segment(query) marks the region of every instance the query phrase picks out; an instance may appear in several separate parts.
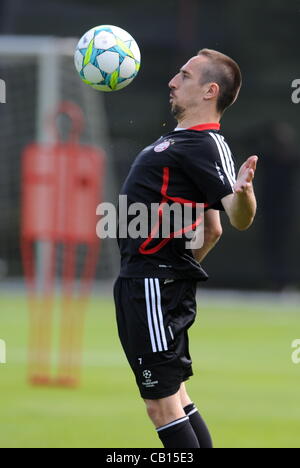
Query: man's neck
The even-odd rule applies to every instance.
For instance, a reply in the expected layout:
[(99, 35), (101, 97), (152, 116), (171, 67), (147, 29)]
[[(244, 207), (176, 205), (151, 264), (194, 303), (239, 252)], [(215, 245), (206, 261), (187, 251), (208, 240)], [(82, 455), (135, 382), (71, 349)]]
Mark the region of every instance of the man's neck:
[(182, 128), (190, 128), (198, 125), (210, 123), (219, 123), (222, 117), (218, 114), (214, 113), (212, 114), (208, 114), (204, 116), (189, 116), (185, 117), (181, 120), (178, 121), (178, 123), (177, 127)]

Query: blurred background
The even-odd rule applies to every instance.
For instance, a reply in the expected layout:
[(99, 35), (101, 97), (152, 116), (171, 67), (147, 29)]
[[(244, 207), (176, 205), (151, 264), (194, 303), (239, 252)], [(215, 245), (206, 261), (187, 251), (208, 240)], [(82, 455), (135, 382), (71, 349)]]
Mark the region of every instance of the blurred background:
[[(110, 193), (105, 195), (108, 201), (114, 199), (138, 151), (175, 126), (169, 111), (167, 83), (181, 65), (202, 47), (215, 48), (235, 58), (243, 70), (244, 84), (238, 103), (223, 117), (222, 128), (239, 165), (249, 155), (258, 153), (261, 157), (256, 184), (259, 203), (259, 209), (255, 226), (243, 236), (231, 229), (227, 229), (220, 245), (207, 261), (206, 266), (212, 277), (207, 287), (258, 289), (300, 287), (300, 275), (298, 266), (300, 222), (296, 213), (299, 196), (299, 136), (297, 131), (299, 107), (291, 102), (291, 83), (297, 77), (298, 65), (295, 35), (299, 17), (299, 4), (297, 0), (286, 3), (275, 0), (247, 5), (234, 0), (213, 2), (190, 0), (143, 3), (136, 1), (129, 2), (73, 1), (1, 0), (0, 30), (2, 35), (49, 36), (78, 38), (96, 22), (118, 25), (131, 32), (142, 49), (143, 61), (139, 76), (131, 86), (121, 93), (103, 94), (97, 93), (80, 83), (73, 67), (72, 57), (62, 56), (57, 74), (56, 99), (71, 99), (82, 106), (87, 120), (86, 130), (83, 141), (103, 146), (108, 154), (113, 185), (109, 184)], [(22, 276), (19, 245), (20, 201), (20, 163), (22, 147), (41, 137), (39, 92), (41, 88), (38, 81), (42, 73), (38, 51), (32, 55), (23, 50), (13, 55), (6, 44), (7, 56), (1, 56), (0, 75), (7, 83), (7, 104), (0, 107), (1, 141), (0, 199), (2, 219), (0, 230), (0, 249), (1, 274), (10, 278)], [(107, 240), (102, 247), (102, 258), (98, 268), (98, 276), (116, 276), (118, 268), (118, 257), (115, 242)], [(233, 251), (239, 259), (247, 248), (247, 267), (241, 271), (239, 263), (231, 260)]]
[[(85, 389), (69, 397), (57, 390), (33, 390), (25, 384), (27, 326), (20, 243), (21, 197), (21, 161), (24, 148), (33, 141), (44, 143), (52, 140), (45, 120), (61, 100), (71, 100), (82, 108), (86, 123), (81, 142), (105, 149), (107, 157), (104, 200), (115, 202), (131, 163), (140, 150), (176, 125), (169, 111), (168, 82), (182, 65), (201, 48), (213, 48), (231, 56), (240, 64), (245, 82), (238, 101), (223, 117), (222, 129), (239, 165), (250, 155), (258, 154), (260, 158), (256, 181), (258, 212), (254, 226), (245, 233), (234, 232), (224, 217), (224, 235), (219, 245), (209, 256), (204, 265), (212, 279), (202, 288), (200, 306), (204, 315), (202, 330), (194, 331), (194, 354), (205, 378), (192, 388), (201, 394), (219, 446), (298, 446), (300, 400), (296, 392), (300, 368), (290, 362), (290, 343), (300, 334), (299, 303), (300, 274), (299, 263), (300, 220), (297, 214), (300, 197), (299, 174), (300, 170), (299, 105), (292, 104), (292, 80), (299, 78), (298, 35), (300, 12), (300, 0), (285, 2), (278, 0), (242, 2), (235, 0), (170, 0), (149, 2), (116, 0), (108, 2), (101, 0), (0, 0), (0, 78), (6, 81), (7, 91), (6, 104), (0, 104), (0, 270), (1, 306), (0, 337), (9, 341), (11, 365), (0, 367), (1, 391), (10, 401), (4, 407), (3, 431), (6, 435), (2, 446), (89, 446), (115, 447), (156, 446), (157, 442), (145, 417), (114, 330), (111, 282), (118, 272), (119, 259), (116, 241), (107, 239), (103, 241), (97, 264), (97, 279), (87, 326), (84, 375)], [(127, 89), (115, 93), (100, 93), (81, 83), (73, 66), (73, 51), (78, 39), (95, 24), (114, 24), (130, 32), (139, 44), (142, 54), (142, 67), (138, 76)], [(115, 429), (116, 421), (129, 417), (123, 405), (112, 411), (121, 391), (137, 423), (130, 436)], [(72, 433), (72, 417), (88, 431), (89, 437)], [(104, 434), (98, 420), (109, 422), (110, 413), (115, 420), (112, 430)], [(56, 438), (56, 423), (61, 417), (66, 427), (60, 438)], [(234, 415), (224, 410), (232, 404), (235, 408)], [(145, 435), (138, 427), (145, 424)], [(20, 426), (30, 431), (21, 434)]]

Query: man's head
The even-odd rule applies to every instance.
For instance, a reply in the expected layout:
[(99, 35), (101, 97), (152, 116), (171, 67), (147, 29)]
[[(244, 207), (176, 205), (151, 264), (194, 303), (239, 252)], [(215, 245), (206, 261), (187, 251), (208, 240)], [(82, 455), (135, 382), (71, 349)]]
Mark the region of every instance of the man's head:
[(199, 111), (215, 112), (221, 117), (227, 108), (234, 103), (238, 96), (242, 82), (242, 78), (240, 69), (236, 62), (229, 57), (219, 52), (208, 49), (203, 49), (199, 51), (197, 56), (193, 57), (183, 66), (178, 74), (170, 81), (169, 86), (171, 90), (171, 98), (172, 112), (177, 120), (182, 120), (191, 114), (196, 116)]

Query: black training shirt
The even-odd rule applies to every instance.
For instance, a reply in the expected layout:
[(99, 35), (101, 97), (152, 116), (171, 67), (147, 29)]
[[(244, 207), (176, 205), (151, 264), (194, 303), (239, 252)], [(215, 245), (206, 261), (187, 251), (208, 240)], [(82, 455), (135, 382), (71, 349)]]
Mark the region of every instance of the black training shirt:
[[(148, 207), (154, 202), (159, 206), (163, 203), (203, 203), (206, 209), (224, 210), (220, 199), (232, 193), (235, 180), (235, 169), (232, 154), (224, 138), (219, 132), (220, 124), (204, 124), (188, 129), (182, 129), (170, 132), (140, 152), (133, 164), (121, 191), (121, 195), (127, 195), (128, 208), (132, 203), (142, 203)], [(153, 238), (153, 223), (151, 228), (150, 222), (146, 238), (117, 238), (121, 255), (121, 269), (120, 276), (127, 278), (191, 278), (199, 280), (205, 280), (209, 277), (194, 258), (191, 250), (186, 249), (186, 237), (178, 238)], [(127, 221), (129, 225), (134, 216), (129, 214)], [(159, 216), (157, 212), (157, 218), (159, 226)], [(170, 232), (174, 232), (171, 225)]]

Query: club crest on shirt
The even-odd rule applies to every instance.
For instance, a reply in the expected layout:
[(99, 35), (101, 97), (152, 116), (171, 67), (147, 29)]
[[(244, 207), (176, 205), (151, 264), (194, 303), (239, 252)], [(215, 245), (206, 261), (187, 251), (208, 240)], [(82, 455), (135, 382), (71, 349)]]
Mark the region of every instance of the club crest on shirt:
[(173, 144), (176, 142), (172, 139), (169, 139), (164, 141), (158, 145), (154, 147), (154, 151), (158, 153), (161, 152), (165, 151), (167, 149)]

